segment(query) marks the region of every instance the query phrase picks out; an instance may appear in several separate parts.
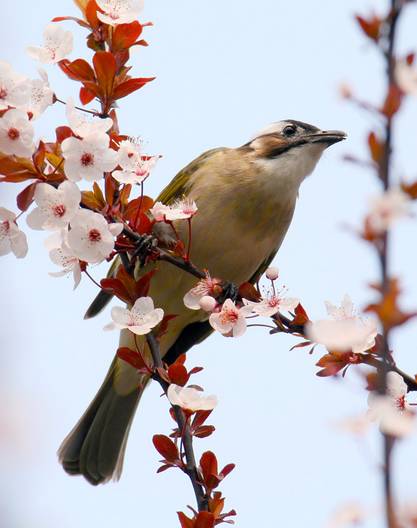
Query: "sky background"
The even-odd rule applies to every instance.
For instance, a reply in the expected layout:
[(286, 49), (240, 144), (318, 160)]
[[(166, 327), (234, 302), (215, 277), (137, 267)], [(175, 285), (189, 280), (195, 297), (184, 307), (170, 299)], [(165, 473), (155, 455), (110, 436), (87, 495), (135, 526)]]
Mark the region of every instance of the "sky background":
[[(356, 92), (378, 104), (383, 90), (382, 63), (370, 44), (360, 35), (353, 18), (354, 13), (385, 10), (387, 1), (355, 0), (292, 0), (226, 1), (148, 0), (141, 20), (155, 22), (144, 34), (150, 45), (133, 53), (134, 76), (157, 76), (156, 81), (121, 102), (119, 116), (122, 133), (145, 138), (149, 152), (164, 154), (145, 190), (154, 197), (187, 162), (211, 147), (243, 145), (260, 127), (284, 118), (300, 119), (323, 128), (346, 130), (349, 140), (326, 151), (314, 174), (302, 186), (294, 220), (275, 262), (290, 295), (299, 297), (313, 319), (325, 316), (324, 299), (338, 304), (346, 292), (360, 308), (374, 298), (367, 285), (379, 276), (374, 254), (345, 227), (358, 225), (378, 185), (373, 174), (341, 161), (344, 154), (366, 155), (366, 136), (372, 121), (338, 96), (338, 85), (347, 81)], [(74, 294), (71, 279), (52, 279), (47, 272), (55, 270), (42, 244), (45, 234), (31, 231), (29, 235), (29, 255), (21, 261), (9, 255), (0, 260), (2, 333), (0, 400), (0, 497), (1, 525), (8, 528), (173, 527), (178, 525), (175, 512), (195, 502), (189, 480), (177, 470), (156, 475), (159, 457), (151, 442), (152, 434), (169, 432), (171, 426), (166, 399), (159, 398), (160, 388), (152, 385), (145, 393), (131, 431), (121, 482), (93, 488), (80, 478), (69, 478), (57, 463), (56, 448), (86, 408), (101, 383), (117, 346), (117, 334), (101, 331), (110, 318), (109, 310), (92, 320), (83, 321), (83, 313), (97, 290), (85, 277)], [(203, 365), (204, 371), (193, 380), (220, 399), (210, 421), (218, 428), (214, 435), (195, 444), (197, 454), (212, 448), (222, 464), (236, 462), (237, 467), (221, 486), (227, 509), (237, 509), (237, 527), (325, 527), (331, 513), (346, 502), (357, 501), (373, 513), (366, 528), (383, 526), (379, 515), (381, 442), (376, 432), (360, 442), (336, 429), (334, 422), (367, 410), (361, 379), (353, 369), (343, 382), (315, 377), (315, 363), (325, 350), (309, 356), (304, 349), (288, 351), (298, 340), (287, 336), (270, 336), (262, 329), (253, 329), (235, 341), (216, 334), (189, 354), (188, 365)], [(36, 66), (25, 53), (26, 45), (41, 43), (43, 27), (54, 16), (79, 14), (70, 0), (21, 1), (7, 4), (0, 40), (2, 58), (12, 63), (16, 71), (35, 78)], [(405, 220), (395, 229), (391, 262), (405, 289), (403, 307), (417, 306), (415, 220)], [(416, 141), (417, 99), (405, 104), (396, 127), (395, 178), (416, 179)], [(396, 495), (401, 502), (417, 500), (417, 436), (403, 440), (394, 453)], [(399, 366), (411, 374), (417, 371), (415, 340), (417, 323), (410, 323), (392, 337)], [(416, 49), (417, 6), (409, 7), (400, 25), (400, 48), (405, 51)], [(64, 108), (54, 105), (38, 123), (38, 136), (52, 139), (55, 126), (65, 123)], [(65, 77), (56, 67), (47, 67), (52, 87), (60, 98), (75, 97), (79, 86)], [(62, 25), (74, 32), (77, 44), (70, 58), (92, 56), (83, 46), (84, 31), (70, 21)], [(1, 204), (14, 210), (17, 186), (5, 183), (1, 189)], [(105, 266), (93, 272), (98, 279), (105, 274)]]

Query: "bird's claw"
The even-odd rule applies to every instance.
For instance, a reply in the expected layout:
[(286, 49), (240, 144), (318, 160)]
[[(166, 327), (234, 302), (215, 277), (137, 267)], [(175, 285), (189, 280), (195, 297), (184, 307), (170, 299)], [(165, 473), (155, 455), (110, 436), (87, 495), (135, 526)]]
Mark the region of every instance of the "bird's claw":
[(158, 240), (152, 235), (141, 235), (140, 239), (137, 240), (135, 244), (136, 247), (133, 256), (138, 259), (141, 267), (145, 265), (147, 257), (151, 254), (158, 244)]
[(235, 303), (239, 296), (239, 289), (234, 283), (226, 281), (222, 283), (222, 293), (218, 296), (217, 300), (220, 304), (224, 303), (226, 299), (231, 299)]

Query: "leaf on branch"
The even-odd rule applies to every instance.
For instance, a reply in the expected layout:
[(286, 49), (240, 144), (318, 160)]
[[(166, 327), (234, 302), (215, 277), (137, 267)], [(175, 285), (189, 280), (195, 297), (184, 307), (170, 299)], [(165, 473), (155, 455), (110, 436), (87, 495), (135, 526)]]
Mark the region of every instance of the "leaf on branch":
[(83, 59), (77, 59), (71, 62), (67, 59), (64, 59), (58, 62), (58, 64), (61, 69), (70, 79), (80, 81), (82, 82), (85, 81), (95, 82), (96, 78), (93, 70), (89, 63)]
[(355, 17), (365, 35), (369, 38), (375, 42), (378, 42), (380, 35), (381, 28), (382, 24), (382, 20), (378, 17), (376, 15), (372, 15), (368, 20), (364, 18), (357, 14)]
[(127, 347), (120, 347), (117, 351), (117, 356), (122, 360), (128, 363), (134, 368), (138, 370), (146, 369), (147, 367), (144, 362), (142, 358), (138, 352)]
[(95, 0), (81, 0), (85, 4), (86, 4), (85, 8), (83, 11), (88, 22), (93, 29), (94, 29), (101, 25), (101, 23), (97, 16), (97, 12), (99, 9), (97, 4)]
[(181, 386), (185, 386), (189, 379), (189, 375), (185, 366), (181, 364), (173, 363), (175, 364), (170, 365), (168, 369), (168, 373), (171, 383)]
[(113, 92), (113, 99), (116, 100), (127, 96), (128, 95), (141, 88), (148, 83), (154, 80), (155, 76), (150, 78), (132, 78), (127, 80), (116, 86)]
[(333, 376), (335, 375), (344, 368), (354, 364), (366, 363), (366, 356), (363, 354), (356, 354), (352, 352), (330, 352), (324, 355), (315, 365), (324, 368), (316, 373), (317, 376), (322, 377)]
[(204, 438), (209, 436), (215, 431), (215, 427), (211, 425), (206, 425), (199, 427), (193, 432), (193, 436), (200, 438)]
[(186, 516), (183, 512), (177, 512), (178, 517), (181, 525), (181, 528), (194, 528), (195, 524), (195, 519), (190, 518)]
[(106, 201), (108, 205), (113, 206), (114, 204), (115, 194), (119, 187), (118, 183), (110, 174), (106, 174), (105, 179), (105, 195)]
[(242, 298), (246, 299), (250, 301), (257, 302), (261, 299), (261, 295), (260, 294), (254, 286), (254, 285), (248, 282), (244, 282), (239, 286), (239, 290), (238, 292), (241, 298)]
[(56, 17), (52, 19), (52, 22), (58, 22), (70, 20), (75, 22), (79, 25), (86, 28), (89, 28), (89, 25), (83, 20), (76, 17), (70, 16), (63, 16), (59, 17)]
[(306, 324), (309, 320), (307, 313), (301, 304), (300, 302), (295, 309), (295, 316), (293, 320), (291, 322), (293, 325), (302, 326)]
[(405, 183), (401, 183), (401, 188), (412, 200), (416, 200), (417, 198), (417, 181), (414, 182), (409, 184)]
[(417, 312), (403, 312), (398, 305), (398, 300), (401, 293), (401, 289), (397, 278), (393, 278), (389, 280), (387, 291), (384, 293), (382, 286), (378, 283), (370, 286), (381, 293), (382, 297), (379, 303), (372, 303), (364, 310), (368, 312), (374, 312), (379, 318), (385, 329), (390, 329), (403, 324), (417, 315)]
[(18, 208), (22, 211), (26, 211), (32, 203), (34, 199), (34, 194), (36, 189), (37, 181), (29, 185), (18, 194), (16, 199)]
[(302, 342), (301, 342), (292, 346), (290, 349), (290, 351), (291, 351), (297, 348), (301, 348), (306, 347), (313, 344), (311, 341), (304, 341)]
[(112, 40), (112, 51), (117, 51), (127, 49), (131, 47), (136, 41), (143, 31), (143, 26), (137, 21), (127, 24), (123, 24), (117, 25), (113, 33)]
[(92, 91), (84, 86), (80, 87), (79, 98), (80, 100), (83, 105), (87, 105), (89, 103), (96, 97), (96, 93)]
[(14, 156), (0, 156), (0, 176), (1, 174), (0, 182), (11, 182), (16, 183), (25, 181), (29, 179), (39, 179), (39, 176), (31, 160), (24, 158), (18, 158)]
[(103, 278), (100, 282), (101, 287), (110, 293), (116, 296), (121, 300), (129, 304), (133, 303), (125, 287), (121, 281), (117, 279), (113, 278)]
[(203, 512), (199, 512), (197, 516), (194, 524), (194, 528), (213, 528), (215, 525), (215, 519), (214, 515), (210, 512), (201, 511)]
[(384, 157), (385, 150), (385, 146), (378, 138), (374, 131), (371, 131), (368, 137), (368, 144), (372, 159), (376, 164), (380, 165), (380, 164)]
[(395, 85), (391, 85), (382, 108), (381, 109), (382, 114), (388, 118), (392, 118), (396, 114), (400, 108), (402, 100), (402, 93), (400, 89)]
[(163, 456), (166, 461), (173, 463), (177, 463), (179, 460), (179, 452), (177, 447), (173, 441), (168, 437), (164, 435), (154, 435), (152, 440), (155, 447), (158, 452)]
[(93, 63), (97, 81), (97, 83), (103, 96), (107, 100), (111, 98), (116, 72), (116, 62), (112, 53), (105, 51), (97, 51), (93, 57)]

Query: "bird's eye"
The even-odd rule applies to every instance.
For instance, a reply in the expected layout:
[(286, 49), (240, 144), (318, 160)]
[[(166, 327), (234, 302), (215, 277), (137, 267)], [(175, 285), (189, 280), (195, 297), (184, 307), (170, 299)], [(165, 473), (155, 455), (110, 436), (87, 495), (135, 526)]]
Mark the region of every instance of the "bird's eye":
[(293, 125), (289, 125), (285, 127), (282, 132), (283, 132), (283, 136), (284, 135), (287, 137), (293, 136), (296, 132), (296, 127)]

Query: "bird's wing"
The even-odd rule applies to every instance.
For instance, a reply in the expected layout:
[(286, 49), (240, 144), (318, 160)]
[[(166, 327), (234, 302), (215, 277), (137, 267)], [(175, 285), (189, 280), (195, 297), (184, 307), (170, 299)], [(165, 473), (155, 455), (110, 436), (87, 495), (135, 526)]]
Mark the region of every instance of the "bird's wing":
[[(191, 176), (196, 172), (207, 159), (223, 149), (224, 148), (216, 148), (205, 152), (195, 159), (179, 172), (167, 186), (162, 191), (159, 195), (156, 200), (168, 205), (188, 194), (192, 186), (192, 180)], [(84, 318), (89, 319), (99, 314), (107, 305), (111, 300), (113, 295), (101, 290), (87, 309)], [(117, 256), (109, 270), (107, 277), (113, 277), (116, 273), (121, 260)]]

